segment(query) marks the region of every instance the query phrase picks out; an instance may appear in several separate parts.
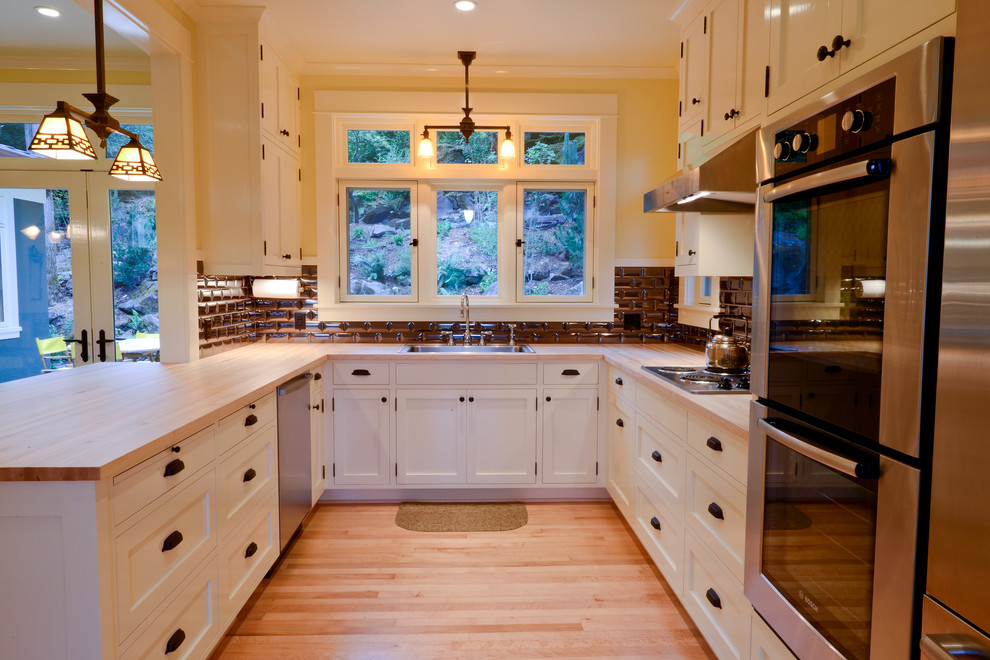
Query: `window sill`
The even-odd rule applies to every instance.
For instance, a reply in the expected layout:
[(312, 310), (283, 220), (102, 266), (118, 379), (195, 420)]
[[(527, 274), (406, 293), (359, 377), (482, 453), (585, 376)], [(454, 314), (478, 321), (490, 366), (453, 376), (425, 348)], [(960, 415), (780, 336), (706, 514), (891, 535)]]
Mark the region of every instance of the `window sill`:
[(12, 328), (0, 328), (0, 340), (11, 339), (15, 339), (20, 337), (22, 328), (20, 327), (16, 327)]
[[(544, 301), (529, 303), (496, 303), (471, 300), (470, 305), (471, 322), (532, 322), (536, 321), (603, 322), (614, 321), (615, 307), (610, 303), (606, 305), (588, 303), (548, 303)], [(416, 321), (460, 322), (459, 298), (447, 304), (385, 303), (346, 303), (317, 305), (318, 318), (327, 321), (391, 321), (395, 322)]]
[(708, 305), (692, 305), (676, 304), (675, 307), (678, 312), (678, 323), (709, 329), (712, 316), (720, 311), (716, 306)]

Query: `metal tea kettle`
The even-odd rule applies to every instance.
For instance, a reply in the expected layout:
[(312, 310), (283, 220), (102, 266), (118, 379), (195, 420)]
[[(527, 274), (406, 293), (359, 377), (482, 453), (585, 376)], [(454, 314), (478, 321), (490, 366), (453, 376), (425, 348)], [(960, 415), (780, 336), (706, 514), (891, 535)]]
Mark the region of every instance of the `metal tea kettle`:
[[(715, 371), (740, 371), (749, 367), (750, 360), (749, 345), (748, 339), (732, 335), (732, 326), (728, 326), (724, 334), (714, 334), (706, 344), (705, 349), (708, 369)], [(712, 316), (709, 329), (715, 332), (711, 326), (711, 322), (721, 318), (730, 319), (741, 319), (746, 317), (738, 315), (724, 314), (720, 313)]]

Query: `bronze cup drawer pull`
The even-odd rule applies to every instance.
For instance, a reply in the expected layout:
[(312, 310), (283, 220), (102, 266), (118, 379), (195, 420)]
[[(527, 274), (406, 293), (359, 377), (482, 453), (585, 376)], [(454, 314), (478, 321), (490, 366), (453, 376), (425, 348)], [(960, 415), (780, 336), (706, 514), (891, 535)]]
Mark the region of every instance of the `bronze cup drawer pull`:
[(179, 628), (170, 636), (166, 643), (165, 654), (171, 653), (177, 650), (184, 641), (186, 636), (183, 630)]
[(561, 375), (566, 376), (579, 376), (581, 372), (577, 369), (570, 368), (564, 369), (561, 373)]
[(166, 552), (171, 550), (178, 546), (183, 541), (183, 535), (177, 530), (175, 530), (165, 538), (162, 548), (162, 552)]
[(658, 462), (662, 462), (663, 460), (661, 453), (658, 451), (654, 450), (651, 455), (651, 457), (654, 461)]
[(708, 505), (708, 512), (715, 518), (720, 520), (724, 520), (724, 515), (722, 510), (720, 506), (713, 502)]
[(243, 482), (248, 482), (254, 479), (257, 475), (255, 469), (250, 468), (243, 474)]
[(246, 417), (244, 425), (247, 426), (251, 426), (255, 424), (259, 421), (257, 415), (251, 414)]
[(258, 550), (258, 546), (255, 542), (251, 542), (247, 547), (245, 551), (245, 558), (249, 558), (253, 556)]
[(176, 458), (168, 463), (165, 467), (163, 474), (163, 477), (168, 477), (176, 475), (185, 469), (185, 465), (181, 459)]
[(351, 374), (353, 376), (370, 376), (371, 374), (368, 369), (354, 369)]
[(713, 588), (709, 588), (706, 592), (706, 597), (713, 607), (720, 609), (722, 608), (721, 602), (720, 598)]
[(723, 451), (723, 447), (721, 441), (716, 437), (712, 436), (707, 439), (706, 444), (707, 447), (714, 451), (719, 452)]
[(662, 528), (661, 524), (658, 518), (654, 517), (652, 517), (650, 521), (651, 526), (657, 530), (660, 531)]

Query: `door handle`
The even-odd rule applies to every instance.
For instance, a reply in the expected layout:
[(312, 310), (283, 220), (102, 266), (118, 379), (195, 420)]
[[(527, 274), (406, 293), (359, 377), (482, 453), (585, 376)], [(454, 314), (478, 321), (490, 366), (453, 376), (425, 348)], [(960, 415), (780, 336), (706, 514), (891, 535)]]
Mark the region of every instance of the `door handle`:
[(89, 361), (89, 352), (88, 331), (84, 329), (80, 331), (80, 339), (66, 339), (66, 342), (80, 344), (80, 351), (79, 356), (82, 362), (85, 363)]
[(922, 637), (920, 645), (922, 656), (930, 660), (952, 660), (956, 658), (970, 658), (977, 660), (990, 658), (990, 647), (974, 637), (966, 634), (927, 634)]
[(96, 342), (99, 345), (98, 356), (100, 362), (107, 362), (106, 344), (111, 344), (115, 342), (115, 338), (107, 338), (105, 330), (101, 329), (99, 332), (99, 337)]

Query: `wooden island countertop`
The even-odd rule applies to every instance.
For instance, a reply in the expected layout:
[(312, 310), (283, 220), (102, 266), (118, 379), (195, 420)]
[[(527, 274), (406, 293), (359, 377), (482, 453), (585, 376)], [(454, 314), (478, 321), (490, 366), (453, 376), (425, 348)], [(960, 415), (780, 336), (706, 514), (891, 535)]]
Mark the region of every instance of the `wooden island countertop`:
[(705, 365), (703, 352), (674, 344), (629, 345), (534, 345), (535, 353), (513, 354), (431, 354), (399, 353), (397, 344), (253, 344), (189, 363), (110, 363), (65, 370), (0, 384), (0, 481), (94, 481), (108, 478), (146, 459), (274, 389), (277, 384), (320, 365), (328, 359), (503, 361), (602, 360), (623, 370), (640, 383), (739, 435), (747, 435), (749, 395), (692, 395), (640, 369), (644, 365)]

